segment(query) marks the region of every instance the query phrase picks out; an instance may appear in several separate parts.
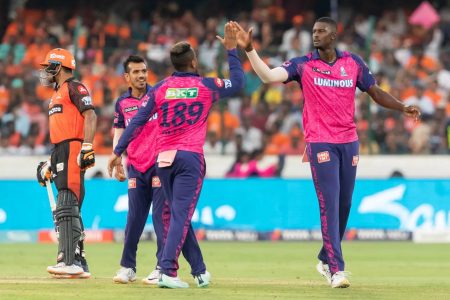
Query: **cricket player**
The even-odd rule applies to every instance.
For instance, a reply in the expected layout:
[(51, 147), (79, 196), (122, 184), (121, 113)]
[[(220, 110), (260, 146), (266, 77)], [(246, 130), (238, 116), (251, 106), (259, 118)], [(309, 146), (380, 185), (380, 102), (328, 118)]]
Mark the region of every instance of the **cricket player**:
[(57, 48), (48, 52), (43, 62), (39, 77), (42, 84), (46, 86), (54, 86), (55, 90), (50, 102), (48, 111), (49, 117), (50, 140), (54, 147), (51, 154), (50, 162), (41, 162), (38, 166), (38, 181), (45, 186), (45, 181), (51, 172), (58, 191), (56, 208), (54, 213), (59, 233), (57, 265), (47, 267), (48, 272), (59, 277), (72, 278), (76, 277), (89, 278), (90, 274), (85, 257), (83, 241), (84, 229), (80, 213), (85, 193), (84, 182), (85, 170), (95, 165), (95, 154), (92, 145), (96, 127), (96, 116), (90, 95), (85, 86), (74, 79), (75, 61), (74, 57), (68, 50)]
[[(191, 221), (199, 196), (205, 174), (205, 163), (203, 153), (203, 146), (206, 135), (206, 120), (212, 104), (220, 98), (234, 95), (241, 90), (244, 84), (244, 74), (236, 51), (236, 30), (228, 22), (225, 26), (225, 38), (218, 37), (227, 50), (230, 69), (230, 79), (210, 78), (201, 77), (197, 71), (198, 62), (194, 51), (187, 42), (180, 42), (174, 45), (170, 52), (171, 60), (176, 72), (153, 87), (148, 103), (142, 106), (121, 137), (109, 161), (109, 171), (120, 162), (120, 156), (130, 142), (137, 128), (143, 125), (149, 117), (156, 111), (159, 119), (157, 153), (157, 173), (161, 181), (165, 196), (169, 200), (170, 208), (170, 222), (166, 232), (166, 237), (160, 263), (161, 275), (158, 283), (159, 287), (178, 288), (187, 288), (189, 285), (177, 277), (179, 254), (184, 244), (187, 234), (193, 233)], [(211, 276), (205, 269), (200, 273), (193, 275), (198, 287), (208, 286)]]
[[(120, 263), (121, 267), (112, 280), (117, 283), (128, 283), (136, 280), (136, 255), (138, 244), (146, 222), (152, 202), (152, 217), (157, 239), (157, 257), (160, 250), (163, 231), (162, 224), (162, 205), (164, 200), (154, 165), (156, 155), (155, 150), (155, 143), (143, 142), (147, 140), (155, 141), (157, 124), (156, 114), (149, 118), (148, 122), (143, 126), (137, 136), (127, 148), (128, 194), (128, 211), (125, 232), (124, 246)], [(119, 97), (116, 102), (113, 127), (114, 131), (113, 148), (116, 145), (123, 132), (144, 101), (148, 101), (148, 95), (151, 88), (147, 83), (147, 66), (143, 58), (131, 54), (123, 63), (125, 79), (129, 86), (128, 91)], [(143, 279), (143, 283), (156, 284), (159, 278), (159, 272), (156, 268), (149, 276)], [(120, 181), (125, 181), (125, 174), (121, 163), (116, 168), (115, 177)]]
[(264, 83), (297, 81), (302, 89), (304, 97), (303, 124), (307, 147), (306, 151), (319, 204), (323, 246), (318, 255), (319, 261), (317, 269), (333, 288), (347, 288), (350, 284), (345, 269), (341, 246), (341, 241), (345, 231), (350, 210), (359, 156), (359, 144), (354, 119), (356, 87), (370, 95), (376, 103), (386, 108), (402, 112), (407, 116), (417, 119), (421, 114), (416, 106), (406, 106), (391, 95), (380, 89), (367, 66), (359, 56), (349, 52), (342, 52), (335, 48), (337, 24), (334, 20), (324, 16), (315, 22), (312, 32), (313, 44), (316, 50), (305, 56), (294, 58), (273, 69), (269, 68), (262, 60), (252, 46), (252, 28), (247, 33), (237, 23), (233, 23), (239, 30), (237, 39), (240, 47), (244, 48), (254, 70)]
[[(152, 217), (154, 229), (157, 237), (157, 259), (160, 260), (163, 241), (164, 226), (163, 221), (163, 213), (169, 209), (168, 204), (165, 200), (160, 181), (155, 170), (156, 153), (157, 115), (156, 113), (149, 118), (147, 123), (141, 127), (136, 137), (127, 147), (128, 158), (127, 162), (128, 178), (128, 201), (129, 207), (125, 232), (124, 247), (120, 264), (121, 268), (113, 278), (116, 283), (128, 283), (136, 280), (136, 255), (139, 239), (142, 234), (152, 203)], [(151, 88), (147, 83), (147, 66), (143, 58), (132, 54), (124, 61), (124, 77), (130, 88), (116, 101), (114, 121), (114, 137), (113, 146), (115, 147), (126, 127), (137, 112), (142, 103), (148, 101)], [(198, 245), (190, 248), (191, 252), (183, 250), (183, 254), (193, 267), (192, 272), (200, 272), (205, 268), (201, 251)], [(146, 284), (157, 284), (159, 280), (159, 262), (156, 268), (142, 281)], [(124, 181), (126, 177), (121, 163), (116, 168), (115, 177), (120, 181)], [(188, 236), (189, 240), (193, 236)]]

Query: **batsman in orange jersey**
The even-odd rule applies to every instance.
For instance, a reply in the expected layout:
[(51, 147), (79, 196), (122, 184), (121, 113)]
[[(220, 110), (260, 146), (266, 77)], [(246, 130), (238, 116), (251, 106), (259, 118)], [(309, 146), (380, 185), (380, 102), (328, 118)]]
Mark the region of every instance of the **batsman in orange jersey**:
[(84, 184), (85, 170), (95, 165), (95, 154), (92, 144), (96, 127), (96, 116), (89, 92), (83, 84), (75, 80), (73, 73), (76, 65), (74, 57), (68, 50), (57, 48), (48, 52), (41, 66), (39, 77), (42, 85), (55, 87), (48, 109), (50, 140), (54, 146), (49, 162), (42, 162), (38, 165), (37, 176), (39, 183), (45, 186), (47, 180), (52, 178), (58, 191), (56, 207), (54, 215), (59, 235), (57, 261), (56, 265), (47, 267), (47, 271), (57, 277), (68, 278), (89, 278), (90, 274), (85, 256), (83, 243), (84, 235), (84, 230), (80, 212), (85, 193)]

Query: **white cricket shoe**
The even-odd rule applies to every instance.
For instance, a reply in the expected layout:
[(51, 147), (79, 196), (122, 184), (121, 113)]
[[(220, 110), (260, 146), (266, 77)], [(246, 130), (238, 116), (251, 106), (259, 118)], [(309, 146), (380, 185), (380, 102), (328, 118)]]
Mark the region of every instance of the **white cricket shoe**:
[(350, 283), (347, 277), (348, 277), (349, 273), (344, 271), (338, 271), (332, 275), (331, 282), (331, 287), (334, 288), (346, 288), (350, 286)]
[(159, 281), (160, 274), (160, 270), (158, 269), (154, 269), (148, 276), (142, 279), (142, 281), (144, 284), (153, 285), (157, 285)]
[(64, 262), (60, 262), (54, 266), (48, 266), (46, 271), (50, 273), (50, 274), (59, 275), (79, 275), (83, 273), (85, 273), (84, 272), (83, 268), (74, 264), (67, 266)]
[(196, 283), (198, 287), (206, 287), (210, 284), (211, 278), (211, 274), (207, 271), (205, 271), (205, 273), (198, 275), (194, 276), (194, 280)]
[(189, 284), (181, 280), (180, 278), (176, 277), (171, 277), (162, 273), (161, 272), (160, 277), (158, 282), (158, 286), (162, 288), (170, 288), (174, 289), (181, 288), (188, 288), (189, 286)]
[(132, 268), (129, 268), (121, 267), (114, 277), (113, 276), (113, 280), (115, 283), (119, 283), (126, 284), (132, 282), (134, 282), (136, 279), (136, 274)]
[(331, 279), (332, 277), (328, 264), (324, 264), (320, 259), (319, 262), (316, 266), (316, 270), (327, 280), (328, 284), (331, 284), (332, 279)]

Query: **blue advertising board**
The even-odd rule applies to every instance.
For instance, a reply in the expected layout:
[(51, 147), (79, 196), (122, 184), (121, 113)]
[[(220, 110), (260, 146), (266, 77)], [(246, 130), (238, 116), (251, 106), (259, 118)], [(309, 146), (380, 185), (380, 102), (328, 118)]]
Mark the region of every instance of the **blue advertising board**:
[[(201, 196), (193, 217), (193, 223), (195, 228), (268, 231), (276, 229), (320, 229), (318, 205), (311, 180), (261, 179), (207, 179), (204, 184)], [(389, 229), (414, 230), (418, 228), (450, 228), (450, 180), (357, 180), (348, 228)], [(0, 200), (0, 230), (35, 230), (45, 228), (52, 228), (51, 214), (46, 190), (31, 180), (2, 180), (0, 184), (1, 195)], [(124, 229), (128, 207), (127, 185), (113, 180), (86, 180), (86, 196), (82, 209), (83, 218), (86, 228), (99, 229)], [(146, 224), (151, 227), (151, 217)]]

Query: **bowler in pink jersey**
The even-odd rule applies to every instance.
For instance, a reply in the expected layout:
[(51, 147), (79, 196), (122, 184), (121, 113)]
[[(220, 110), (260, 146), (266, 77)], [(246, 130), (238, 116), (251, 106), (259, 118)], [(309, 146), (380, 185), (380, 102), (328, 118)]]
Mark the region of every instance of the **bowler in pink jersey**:
[[(225, 26), (225, 38), (221, 40), (227, 50), (230, 73), (230, 79), (212, 78), (205, 78), (198, 75), (197, 70), (198, 62), (194, 51), (188, 43), (182, 42), (175, 44), (172, 48), (170, 54), (171, 60), (176, 72), (169, 77), (154, 86), (147, 103), (143, 104), (121, 137), (110, 159), (109, 168), (114, 166), (140, 126), (144, 125), (146, 121), (153, 113), (157, 112), (159, 125), (157, 139), (157, 173), (161, 181), (164, 192), (170, 204), (170, 222), (165, 241), (160, 264), (162, 273), (158, 285), (162, 287), (175, 288), (187, 288), (188, 284), (177, 277), (178, 263), (178, 258), (188, 232), (193, 231), (191, 221), (201, 190), (205, 173), (205, 163), (203, 155), (203, 146), (206, 137), (207, 117), (212, 104), (220, 98), (232, 96), (239, 92), (244, 84), (244, 74), (236, 51), (236, 30), (228, 22)], [(206, 287), (210, 281), (210, 274), (206, 271), (201, 274), (193, 274), (198, 287)]]
[(265, 83), (298, 81), (304, 95), (303, 125), (311, 171), (319, 203), (323, 245), (318, 256), (319, 262), (316, 267), (319, 273), (324, 276), (333, 288), (345, 288), (350, 286), (345, 269), (341, 246), (341, 241), (344, 235), (350, 210), (359, 156), (359, 144), (354, 119), (356, 87), (370, 95), (374, 101), (384, 107), (402, 112), (411, 117), (418, 118), (420, 113), (416, 106), (407, 106), (379, 88), (363, 60), (358, 56), (349, 52), (342, 52), (335, 48), (337, 24), (333, 19), (325, 17), (317, 20), (314, 25), (312, 34), (315, 51), (305, 56), (294, 58), (286, 62), (282, 66), (271, 69), (264, 63), (253, 48), (252, 41), (252, 29), (246, 32), (236, 23), (232, 24), (238, 28), (238, 43), (245, 51), (256, 73)]

